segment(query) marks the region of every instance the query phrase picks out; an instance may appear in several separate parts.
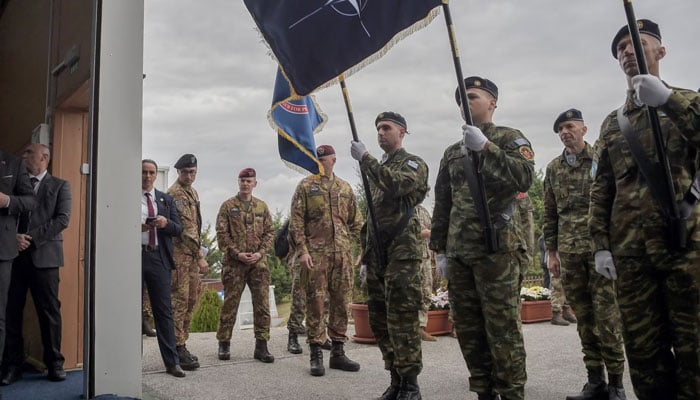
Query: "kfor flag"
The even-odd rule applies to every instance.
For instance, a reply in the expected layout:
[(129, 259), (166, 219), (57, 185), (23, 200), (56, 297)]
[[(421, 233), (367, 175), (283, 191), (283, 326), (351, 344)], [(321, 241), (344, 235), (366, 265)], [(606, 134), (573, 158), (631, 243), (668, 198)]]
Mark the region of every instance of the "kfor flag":
[(306, 96), (318, 88), (333, 83), (336, 78), (342, 74), (346, 77), (383, 55), (397, 41), (428, 24), (440, 10), (435, 8), (448, 0), (243, 0), (291, 85), (291, 97)]
[(320, 131), (326, 123), (327, 117), (320, 109), (312, 95), (292, 100), (289, 83), (278, 68), (275, 84), (272, 103), (268, 118), (272, 127), (278, 132), (278, 148), (280, 156), (288, 166), (294, 169), (303, 169), (317, 175), (322, 168), (317, 158), (314, 134)]

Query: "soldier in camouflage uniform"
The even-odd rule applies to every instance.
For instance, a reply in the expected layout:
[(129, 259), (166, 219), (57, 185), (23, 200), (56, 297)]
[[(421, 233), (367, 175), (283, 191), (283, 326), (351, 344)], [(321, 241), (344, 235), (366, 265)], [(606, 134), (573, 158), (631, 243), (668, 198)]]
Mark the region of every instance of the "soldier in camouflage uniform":
[(419, 318), (420, 331), (421, 339), (427, 341), (437, 341), (437, 339), (426, 331), (428, 319), (428, 313), (431, 303), (431, 299), (433, 291), (432, 268), (432, 262), (431, 251), (428, 246), (430, 236), (431, 218), (429, 212), (421, 205), (416, 206), (416, 213), (418, 217), (421, 229), (421, 248), (422, 252), (421, 273), (423, 281), (422, 284), (422, 290), (423, 296)]
[(323, 173), (304, 178), (298, 185), (292, 198), (289, 234), (298, 258), (300, 281), (306, 295), (306, 313), (307, 341), (310, 347), (310, 373), (314, 376), (325, 375), (321, 346), (327, 341), (324, 317), (325, 299), (329, 297), (329, 309), (328, 334), (332, 342), (329, 364), (330, 368), (357, 372), (361, 366), (347, 357), (344, 352), (348, 319), (347, 304), (349, 303), (353, 276), (352, 272), (351, 243), (358, 243), (362, 220), (352, 188), (348, 183), (335, 175), (333, 170), (336, 160), (335, 152), (332, 146), (322, 145), (317, 148), (318, 159), (323, 167)]
[[(470, 390), (478, 393), (479, 399), (497, 399), (524, 400), (524, 387), (526, 380), (525, 353), (519, 315), (519, 294), (522, 252), (526, 247), (517, 223), (512, 217), (517, 193), (529, 191), (534, 175), (534, 155), (529, 142), (521, 132), (511, 128), (493, 125), (492, 119), (498, 96), (498, 89), (492, 81), (478, 77), (468, 77), (465, 81), (471, 114), (475, 125), (463, 127), (464, 139), (448, 147), (441, 160), (435, 187), (435, 207), (433, 213), (430, 247), (437, 252), (438, 269), (446, 269), (451, 310), (460, 346), (470, 372)], [(500, 246), (494, 253), (488, 253), (482, 227), (465, 175), (466, 148), (478, 155), (489, 209)], [(457, 102), (461, 105), (460, 97), (457, 93)]]
[(518, 223), (521, 230), (521, 234), (524, 239), (525, 248), (517, 252), (521, 264), (520, 283), (521, 288), (525, 275), (527, 275), (534, 253), (534, 216), (533, 211), (534, 207), (531, 199), (527, 192), (520, 192), (516, 197), (513, 217), (516, 223)]
[(181, 367), (185, 370), (193, 370), (199, 367), (198, 358), (190, 353), (186, 347), (192, 316), (200, 295), (200, 284), (199, 273), (206, 273), (208, 266), (201, 247), (201, 214), (198, 193), (192, 186), (196, 178), (197, 170), (197, 158), (191, 154), (183, 154), (174, 165), (178, 175), (177, 181), (168, 189), (168, 193), (173, 197), (175, 205), (178, 211), (183, 229), (181, 236), (173, 238), (173, 257), (177, 268), (172, 275), (171, 280), (172, 293), (171, 297), (177, 346)]
[(687, 246), (680, 250), (668, 223), (662, 207), (650, 188), (658, 182), (644, 180), (627, 140), (622, 134), (617, 110), (610, 113), (603, 122), (593, 161), (589, 228), (593, 241), (596, 271), (611, 279), (616, 279), (617, 299), (622, 317), (624, 342), (635, 394), (640, 400), (655, 399), (672, 399), (687, 400), (700, 398), (699, 328), (700, 212), (697, 201), (698, 194), (692, 186), (700, 168), (700, 94), (693, 91), (668, 86), (659, 79), (659, 62), (666, 54), (658, 25), (648, 20), (639, 20), (638, 24), (649, 74), (639, 74), (627, 25), (620, 29), (612, 42), (612, 51), (627, 79), (628, 93), (620, 112), (629, 122), (645, 153), (656, 163), (657, 155), (647, 110), (644, 106), (657, 107), (675, 194), (675, 200), (687, 214)]
[[(570, 109), (561, 113), (554, 122), (554, 130), (565, 147), (564, 152), (547, 165), (544, 183), (544, 215), (543, 232), (548, 253), (548, 267), (553, 278), (559, 277), (567, 298), (578, 318), (577, 330), (580, 338), (588, 379), (581, 393), (567, 397), (567, 400), (593, 400), (603, 396), (612, 400), (626, 400), (622, 379), (624, 368), (624, 353), (619, 309), (616, 300), (614, 283), (595, 272), (595, 263), (590, 249), (591, 239), (587, 231), (593, 149), (584, 139), (587, 129), (579, 109)], [(604, 376), (604, 368), (608, 370), (609, 391)]]
[[(550, 272), (550, 286), (551, 284), (550, 300), (552, 315), (551, 324), (561, 326), (568, 326), (572, 323), (577, 323), (577, 321), (571, 310), (571, 307), (567, 299), (560, 275), (555, 275)], [(550, 256), (548, 254), (547, 261), (549, 263)], [(558, 258), (555, 262), (559, 263)]]
[[(377, 224), (368, 221), (363, 228), (363, 261), (366, 266), (366, 276), (370, 325), (382, 353), (385, 369), (390, 370), (391, 384), (380, 398), (415, 400), (421, 398), (417, 377), (422, 369), (422, 359), (418, 312), (423, 298), (420, 266), (422, 258), (420, 224), (414, 210), (424, 199), (429, 189), (427, 164), (419, 157), (409, 153), (401, 146), (407, 131), (406, 121), (399, 113), (385, 112), (379, 114), (375, 120), (379, 145), (384, 152), (381, 162), (368, 153), (364, 144), (359, 141), (352, 141), (351, 155), (360, 162), (361, 170), (368, 178)], [(379, 239), (379, 249), (374, 243), (372, 237)], [(379, 232), (375, 237), (374, 225), (378, 226)]]
[(266, 256), (272, 249), (275, 234), (271, 216), (266, 203), (251, 194), (257, 183), (255, 169), (246, 168), (239, 172), (238, 180), (239, 190), (237, 195), (227, 200), (221, 205), (216, 221), (217, 243), (223, 254), (222, 267), (222, 281), (224, 288), (224, 301), (220, 314), (216, 338), (219, 342), (218, 359), (223, 360), (230, 360), (230, 340), (242, 294), (247, 283), (251, 292), (254, 318), (254, 333), (256, 340), (254, 358), (266, 363), (274, 363), (274, 357), (269, 353), (267, 345), (270, 335), (270, 318), (269, 295), (270, 271), (266, 263)]

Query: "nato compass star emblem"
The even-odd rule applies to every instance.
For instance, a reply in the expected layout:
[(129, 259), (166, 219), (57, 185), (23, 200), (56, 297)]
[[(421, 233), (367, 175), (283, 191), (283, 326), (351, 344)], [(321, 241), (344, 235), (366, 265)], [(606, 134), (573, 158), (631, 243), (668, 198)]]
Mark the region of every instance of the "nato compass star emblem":
[(327, 7), (329, 7), (338, 14), (345, 17), (358, 18), (360, 24), (368, 37), (372, 37), (363, 23), (361, 13), (365, 8), (369, 0), (326, 0), (324, 4), (295, 22), (289, 26), (290, 30), (299, 24), (317, 13)]

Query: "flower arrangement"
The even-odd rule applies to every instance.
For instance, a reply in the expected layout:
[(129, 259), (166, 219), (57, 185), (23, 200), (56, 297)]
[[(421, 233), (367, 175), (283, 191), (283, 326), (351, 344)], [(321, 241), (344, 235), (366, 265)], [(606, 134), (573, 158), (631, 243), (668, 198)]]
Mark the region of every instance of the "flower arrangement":
[(524, 301), (530, 301), (549, 300), (551, 296), (551, 292), (550, 289), (539, 286), (534, 286), (529, 288), (522, 288), (520, 294), (521, 299)]
[(429, 310), (438, 310), (449, 309), (449, 302), (448, 291), (440, 288), (437, 291), (436, 295), (431, 296), (431, 301), (430, 305)]

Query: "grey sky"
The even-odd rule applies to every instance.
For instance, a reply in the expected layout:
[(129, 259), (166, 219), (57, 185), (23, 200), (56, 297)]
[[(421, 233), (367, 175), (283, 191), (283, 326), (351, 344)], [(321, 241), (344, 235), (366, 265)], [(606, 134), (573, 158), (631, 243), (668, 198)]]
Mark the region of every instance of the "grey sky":
[[(159, 164), (172, 166), (181, 154), (194, 153), (199, 159), (199, 172), (195, 186), (200, 193), (204, 221), (214, 223), (220, 204), (237, 192), (236, 176), (243, 167), (256, 168), (259, 183), (253, 194), (267, 202), (271, 210), (287, 213), (294, 188), (303, 175), (286, 167), (278, 157), (276, 134), (265, 119), (272, 97), (276, 66), (254, 28), (254, 23), (241, 0), (207, 0), (196, 2), (180, 0), (148, 0), (145, 7), (143, 143), (143, 156), (155, 159)], [(552, 122), (561, 111), (574, 107), (581, 109), (588, 127), (587, 142), (594, 143), (603, 118), (623, 102), (627, 81), (610, 51), (611, 38), (626, 21), (621, 1), (601, 0), (577, 1), (545, 0), (462, 0), (450, 2), (465, 76), (478, 75), (492, 79), (499, 87), (499, 100), (494, 123), (519, 129), (532, 141), (538, 171), (561, 152), (562, 146), (552, 130)], [(374, 156), (381, 156), (373, 123), (377, 113), (391, 109), (405, 116), (411, 133), (404, 141), (404, 148), (423, 157), (431, 169), (430, 182), (432, 186), (444, 148), (461, 138), (461, 119), (453, 97), (456, 82), (443, 15), (439, 15), (429, 26), (398, 43), (387, 55), (346, 80), (360, 137)], [(661, 77), (671, 85), (693, 89), (700, 87), (700, 49), (696, 43), (700, 35), (700, 2), (696, 0), (634, 2), (637, 18), (650, 18), (659, 24), (668, 53), (661, 63)], [(339, 85), (335, 85), (316, 93), (317, 102), (330, 118), (324, 130), (316, 136), (316, 144), (332, 144), (338, 154), (336, 174), (354, 184), (360, 181), (349, 151), (351, 136)], [(170, 171), (170, 183), (177, 178), (174, 170)], [(432, 192), (426, 207), (432, 211)]]

